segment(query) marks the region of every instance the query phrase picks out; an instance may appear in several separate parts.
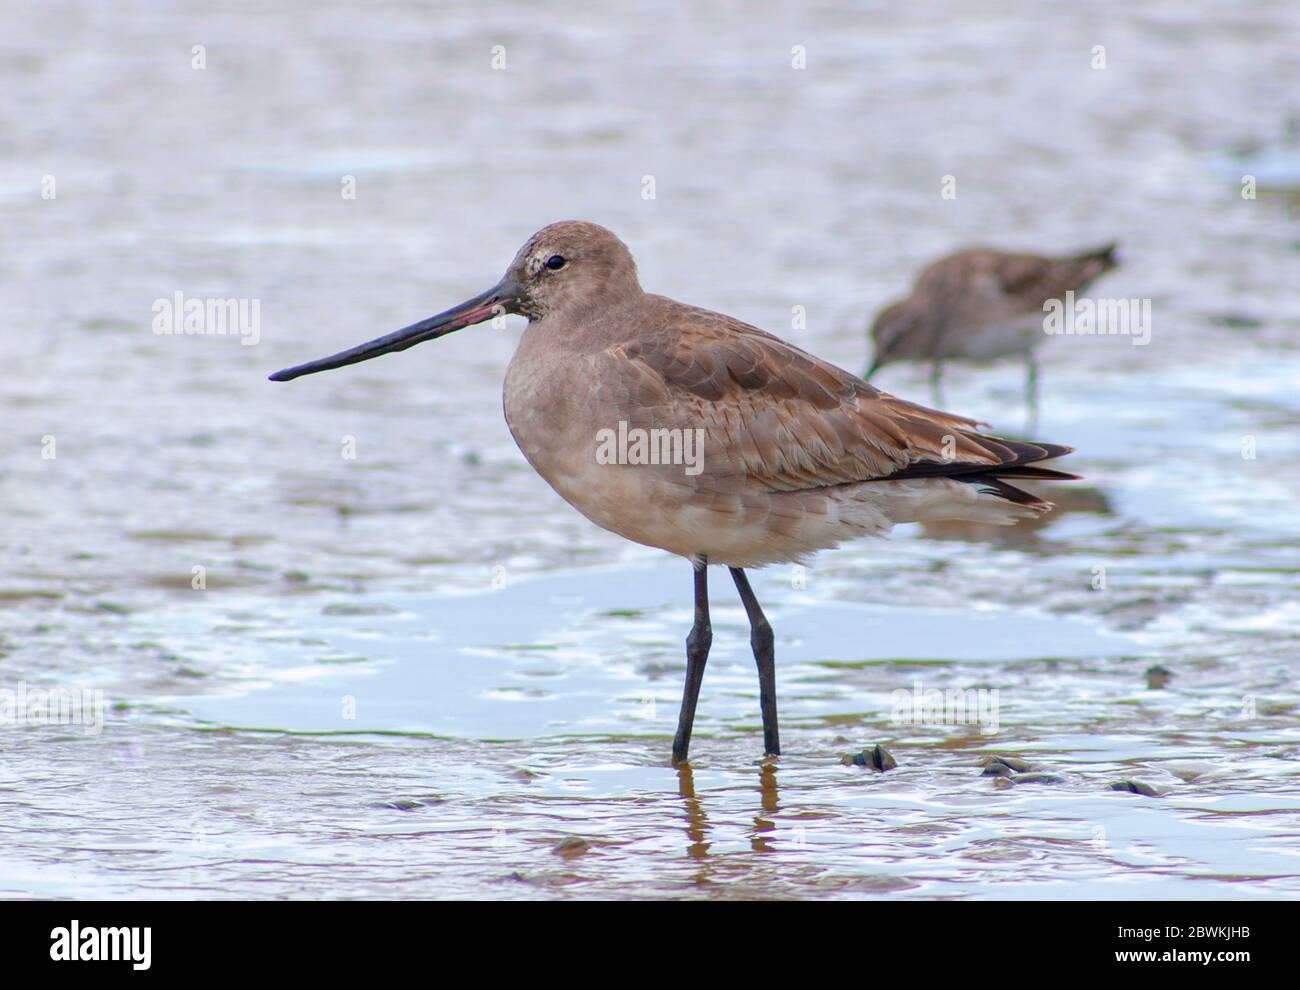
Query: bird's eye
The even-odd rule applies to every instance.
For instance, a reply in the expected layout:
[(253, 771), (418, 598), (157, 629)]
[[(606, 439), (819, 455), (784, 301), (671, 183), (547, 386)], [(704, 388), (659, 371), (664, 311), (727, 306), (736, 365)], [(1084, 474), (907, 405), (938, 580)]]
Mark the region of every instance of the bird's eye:
[(557, 254), (552, 256), (545, 262), (545, 266), (552, 271), (556, 271), (564, 267), (567, 263), (565, 258)]

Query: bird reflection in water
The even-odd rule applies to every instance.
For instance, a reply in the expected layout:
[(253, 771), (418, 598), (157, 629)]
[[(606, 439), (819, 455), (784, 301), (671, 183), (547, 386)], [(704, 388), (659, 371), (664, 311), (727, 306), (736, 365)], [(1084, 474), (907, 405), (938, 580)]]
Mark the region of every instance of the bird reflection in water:
[[(677, 767), (680, 797), (685, 815), (685, 830), (688, 841), (686, 854), (693, 859), (703, 862), (708, 860), (711, 843), (709, 839), (710, 825), (703, 804), (696, 793), (692, 769), (688, 763)], [(775, 852), (771, 840), (778, 831), (776, 817), (780, 811), (777, 769), (774, 761), (766, 760), (759, 767), (759, 806), (750, 835), (751, 849), (757, 852)]]

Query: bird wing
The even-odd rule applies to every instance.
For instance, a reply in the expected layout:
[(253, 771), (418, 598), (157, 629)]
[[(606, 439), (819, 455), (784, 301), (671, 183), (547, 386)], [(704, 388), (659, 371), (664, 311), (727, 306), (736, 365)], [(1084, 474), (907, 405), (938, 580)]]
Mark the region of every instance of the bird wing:
[(956, 254), (933, 265), (918, 279), (918, 285), (934, 295), (960, 298), (963, 293), (977, 293), (991, 299), (999, 299), (1024, 312), (1039, 311), (1048, 300), (1059, 298), (1068, 290), (1081, 291), (1109, 266), (1107, 250), (1068, 257), (1057, 257), (983, 249), (971, 249)]
[(795, 491), (841, 484), (912, 477), (994, 473), (1067, 452), (1068, 448), (999, 439), (976, 432), (976, 422), (898, 399), (772, 335), (723, 315), (676, 304), (657, 330), (611, 348), (602, 356), (623, 368), (624, 408), (650, 409), (656, 424), (705, 428), (707, 457), (720, 452), (728, 471), (742, 471), (750, 485), (769, 491)]

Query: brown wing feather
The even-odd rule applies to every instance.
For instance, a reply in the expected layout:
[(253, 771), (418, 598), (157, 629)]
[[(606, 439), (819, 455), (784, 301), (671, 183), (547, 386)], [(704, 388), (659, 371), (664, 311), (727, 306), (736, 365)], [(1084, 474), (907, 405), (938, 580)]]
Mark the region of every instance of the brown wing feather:
[(1080, 293), (1099, 276), (1115, 266), (1112, 244), (1104, 248), (1074, 256), (1058, 257), (976, 248), (958, 252), (933, 264), (919, 276), (916, 287), (936, 296), (957, 298), (982, 286), (1002, 296), (1010, 307), (1023, 312), (1039, 311), (1048, 300), (1062, 297), (1069, 289)]
[[(770, 334), (722, 315), (673, 303), (666, 307), (662, 329), (617, 346), (608, 356), (640, 370), (639, 401), (652, 406), (672, 406), (673, 415), (660, 418), (681, 425), (701, 425), (730, 461), (739, 461), (749, 482), (767, 491), (794, 491), (867, 481), (922, 477), (996, 476), (1068, 452), (1070, 448), (1002, 439), (977, 432), (975, 421), (917, 405), (888, 394)], [(1033, 468), (1035, 477), (1049, 477), (1060, 473)]]

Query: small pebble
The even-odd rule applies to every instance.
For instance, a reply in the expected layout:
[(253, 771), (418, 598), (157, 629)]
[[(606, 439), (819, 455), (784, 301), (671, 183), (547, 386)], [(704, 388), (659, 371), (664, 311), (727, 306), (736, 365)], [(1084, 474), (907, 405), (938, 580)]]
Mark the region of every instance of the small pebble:
[[(979, 765), (987, 768), (1001, 766), (1019, 773), (1034, 770), (1034, 766), (1028, 762), (1018, 758), (994, 755), (981, 759)], [(990, 775), (999, 775), (999, 771), (986, 769), (985, 774)]]
[(850, 757), (845, 757), (840, 761), (845, 765), (867, 766), (878, 772), (884, 772), (897, 768), (897, 762), (891, 753), (881, 745), (877, 744), (870, 750), (865, 750)]
[(1013, 779), (1016, 785), (1031, 783), (1055, 784), (1064, 783), (1067, 779), (1059, 774), (1039, 772), (1033, 772), (1016, 775)]
[(1174, 675), (1172, 671), (1159, 663), (1150, 667), (1145, 671), (1145, 675), (1148, 689), (1161, 689), (1167, 686), (1167, 685)]
[(590, 847), (589, 843), (585, 840), (576, 836), (569, 836), (558, 843), (553, 847), (552, 852), (565, 858), (573, 858), (583, 855), (589, 851)]
[(1110, 790), (1129, 792), (1150, 797), (1160, 797), (1163, 793), (1145, 782), (1129, 779), (1113, 782), (1110, 786)]
[(395, 799), (384, 803), (382, 807), (402, 811), (411, 811), (423, 807), (445, 803), (445, 798), (437, 794), (427, 794), (412, 798)]

